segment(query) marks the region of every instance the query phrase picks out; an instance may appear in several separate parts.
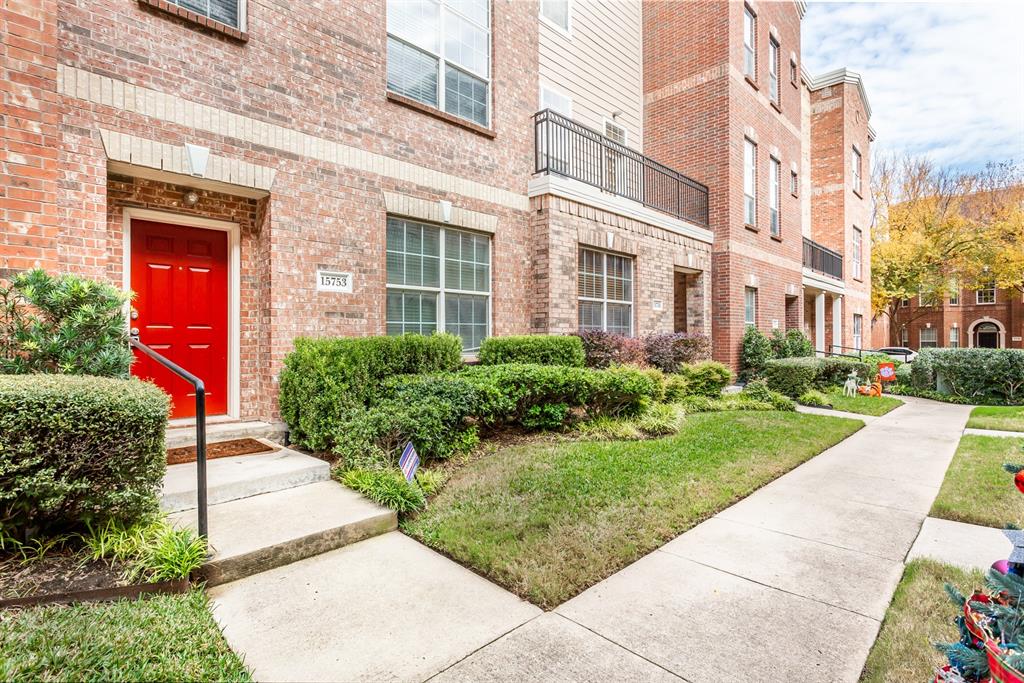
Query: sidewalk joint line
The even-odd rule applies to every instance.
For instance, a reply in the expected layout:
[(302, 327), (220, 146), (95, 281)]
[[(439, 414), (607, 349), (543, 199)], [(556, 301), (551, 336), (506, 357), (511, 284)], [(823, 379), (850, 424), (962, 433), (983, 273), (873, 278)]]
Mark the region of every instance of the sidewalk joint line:
[(602, 639), (630, 653), (677, 678), (688, 683), (693, 683), (692, 681), (639, 653), (607, 637), (582, 623), (579, 622), (564, 614), (552, 611), (552, 613), (592, 633)]

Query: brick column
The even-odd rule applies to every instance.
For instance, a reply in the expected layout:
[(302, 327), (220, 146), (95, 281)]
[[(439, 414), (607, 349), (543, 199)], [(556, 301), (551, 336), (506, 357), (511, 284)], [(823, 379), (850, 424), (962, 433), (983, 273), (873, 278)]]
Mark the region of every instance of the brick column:
[(5, 37), (0, 44), (0, 87), (4, 114), (0, 119), (0, 173), (5, 179), (0, 189), (0, 277), (21, 270), (37, 267), (53, 269), (57, 266), (58, 207), (57, 203), (58, 161), (57, 42), (57, 0), (6, 0), (0, 16), (0, 33)]

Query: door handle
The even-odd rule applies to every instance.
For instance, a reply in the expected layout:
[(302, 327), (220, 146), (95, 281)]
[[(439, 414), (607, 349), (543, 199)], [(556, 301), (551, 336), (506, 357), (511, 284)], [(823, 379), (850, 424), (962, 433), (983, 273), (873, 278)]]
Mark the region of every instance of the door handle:
[(130, 311), (130, 317), (133, 321), (134, 320), (138, 319), (139, 315), (139, 314), (138, 310), (134, 307), (132, 307)]

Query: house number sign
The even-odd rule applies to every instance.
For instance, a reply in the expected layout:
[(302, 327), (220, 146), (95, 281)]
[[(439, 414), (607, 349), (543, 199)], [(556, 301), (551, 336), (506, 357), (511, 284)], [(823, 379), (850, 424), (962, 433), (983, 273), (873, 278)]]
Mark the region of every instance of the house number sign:
[(352, 282), (352, 274), (343, 272), (320, 270), (317, 271), (317, 291), (329, 292), (352, 293), (353, 289)]

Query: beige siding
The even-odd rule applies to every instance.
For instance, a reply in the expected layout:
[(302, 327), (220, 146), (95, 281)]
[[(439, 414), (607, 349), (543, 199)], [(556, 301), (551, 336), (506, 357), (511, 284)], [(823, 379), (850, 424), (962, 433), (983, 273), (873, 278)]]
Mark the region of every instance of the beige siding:
[(540, 81), (572, 99), (573, 118), (604, 133), (604, 119), (611, 119), (614, 112), (621, 112), (614, 121), (628, 129), (628, 146), (642, 150), (642, 17), (640, 0), (570, 0), (570, 35), (566, 34), (548, 23), (540, 20)]

